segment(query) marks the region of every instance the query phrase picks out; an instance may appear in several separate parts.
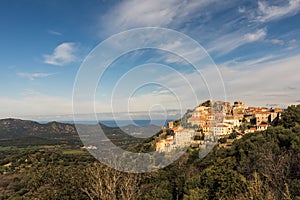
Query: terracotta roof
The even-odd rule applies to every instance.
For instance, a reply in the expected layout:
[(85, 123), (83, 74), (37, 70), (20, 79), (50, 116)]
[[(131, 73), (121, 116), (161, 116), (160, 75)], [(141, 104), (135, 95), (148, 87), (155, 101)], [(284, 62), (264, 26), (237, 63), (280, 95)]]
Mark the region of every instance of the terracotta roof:
[(175, 141), (172, 139), (166, 139), (166, 143), (170, 143)]
[(268, 126), (268, 124), (261, 124), (258, 126)]
[(177, 131), (179, 130), (179, 127), (174, 127), (170, 130)]
[(195, 120), (200, 121), (204, 121), (207, 119), (203, 117), (192, 117), (187, 120), (197, 121)]
[(223, 124), (218, 124), (214, 127), (229, 127), (227, 125)]

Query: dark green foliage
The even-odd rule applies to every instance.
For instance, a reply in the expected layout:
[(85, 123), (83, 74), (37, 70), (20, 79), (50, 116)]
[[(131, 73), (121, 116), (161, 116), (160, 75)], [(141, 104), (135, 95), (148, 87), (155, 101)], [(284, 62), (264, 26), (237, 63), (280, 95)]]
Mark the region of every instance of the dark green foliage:
[(300, 128), (299, 124), (300, 120), (300, 110), (299, 106), (290, 106), (282, 115), (279, 126), (275, 127), (271, 127), (266, 131), (245, 135), (242, 139), (235, 141), (230, 149), (220, 149), (212, 152), (202, 160), (197, 159), (193, 162), (200, 172), (196, 174), (187, 180), (185, 198), (188, 199), (294, 199), (300, 197), (299, 187), (300, 171)]
[[(140, 196), (134, 199), (235, 199), (300, 199), (300, 106), (292, 106), (282, 113), (282, 119), (278, 120), (277, 126), (270, 127), (265, 131), (244, 135), (242, 139), (235, 140), (229, 149), (215, 147), (205, 158), (200, 159), (197, 150), (190, 148), (186, 154), (169, 166), (151, 173), (142, 174), (139, 182), (132, 182), (138, 184)], [(92, 177), (88, 172), (91, 166), (95, 161), (87, 152), (80, 154), (64, 154), (72, 149), (78, 151), (79, 147), (61, 145), (49, 148), (41, 147), (29, 147), (25, 148), (5, 147), (0, 148), (0, 199), (88, 199), (87, 193), (83, 189), (94, 187), (89, 180), (99, 180), (104, 177)], [(156, 140), (162, 136), (162, 131), (151, 138), (145, 140), (142, 144), (134, 145), (132, 149), (137, 152), (143, 152), (152, 151)], [(118, 189), (116, 197), (120, 197), (121, 192), (129, 194), (119, 181), (117, 186), (124, 189)], [(104, 167), (103, 169), (110, 177), (116, 173)], [(120, 180), (125, 180), (127, 176), (116, 172), (120, 176)], [(117, 142), (122, 142), (121, 138), (113, 138)], [(229, 137), (236, 138), (236, 132)], [(115, 182), (106, 182), (107, 185)], [(11, 163), (9, 167), (4, 166)], [(168, 131), (167, 135), (172, 133)]]
[(203, 106), (208, 107), (212, 107), (213, 105), (212, 101), (210, 100), (208, 100), (204, 102), (200, 105)]
[(286, 111), (282, 113), (281, 120), (279, 120), (278, 125), (280, 125), (284, 127), (285, 128), (290, 128), (295, 127), (295, 126), (300, 124), (300, 105), (294, 106), (296, 105), (291, 105), (293, 106), (289, 106)]
[(246, 183), (246, 179), (241, 175), (237, 172), (225, 166), (217, 164), (209, 168), (205, 169), (201, 175), (200, 182), (201, 187), (207, 191), (207, 196), (211, 199), (219, 199), (225, 196), (235, 196), (241, 193), (246, 191), (247, 188)]
[(196, 136), (195, 135), (194, 140), (198, 141), (196, 140), (203, 140), (204, 138), (204, 136), (200, 135), (202, 136)]
[(223, 144), (227, 142), (227, 139), (225, 138), (220, 138), (219, 141), (222, 145)]
[(238, 135), (236, 131), (234, 130), (229, 136), (228, 138), (231, 139), (235, 139), (237, 136)]
[(88, 199), (87, 195), (82, 192), (80, 188), (86, 187), (87, 179), (85, 175), (82, 167), (72, 166), (65, 167), (61, 165), (55, 166), (57, 165), (48, 165), (40, 170), (34, 173), (32, 178), (27, 186), (29, 192), (24, 195), (25, 198), (32, 199), (36, 198), (41, 199)]

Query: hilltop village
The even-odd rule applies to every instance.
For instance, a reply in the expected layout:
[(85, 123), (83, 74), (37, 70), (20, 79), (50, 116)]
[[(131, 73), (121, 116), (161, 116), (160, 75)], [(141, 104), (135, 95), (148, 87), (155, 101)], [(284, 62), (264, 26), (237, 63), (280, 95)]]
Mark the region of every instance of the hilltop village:
[(231, 106), (230, 102), (214, 101), (208, 100), (192, 110), (188, 110), (184, 116), (181, 119), (169, 122), (167, 127), (163, 127), (163, 134), (156, 144), (156, 151), (161, 152), (170, 152), (178, 148), (184, 148), (190, 146), (197, 148), (205, 148), (206, 142), (218, 142), (220, 146), (228, 147), (228, 142), (232, 143), (234, 139), (239, 139), (245, 134), (266, 130), (274, 121), (279, 119), (281, 114), (282, 110), (278, 108), (248, 107), (243, 102), (237, 101)]

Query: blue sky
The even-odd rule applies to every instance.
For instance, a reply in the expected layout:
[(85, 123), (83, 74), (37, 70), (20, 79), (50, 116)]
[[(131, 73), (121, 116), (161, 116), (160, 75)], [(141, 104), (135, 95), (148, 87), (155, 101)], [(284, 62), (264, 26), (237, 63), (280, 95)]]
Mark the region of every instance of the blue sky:
[[(262, 106), (269, 104), (277, 104), (281, 107), (291, 104), (300, 103), (300, 81), (299, 75), (300, 53), (299, 49), (300, 35), (300, 0), (277, 0), (273, 1), (261, 0), (246, 0), (240, 1), (234, 0), (222, 1), (206, 0), (196, 1), (166, 0), (162, 1), (156, 0), (102, 1), (98, 0), (90, 1), (68, 1), (64, 0), (52, 1), (24, 0), (26, 1), (4, 0), (0, 2), (0, 23), (1, 27), (0, 38), (0, 92), (0, 118), (16, 117), (40, 120), (72, 119), (72, 94), (75, 78), (81, 64), (90, 51), (100, 43), (114, 34), (134, 28), (149, 27), (159, 27), (172, 29), (185, 34), (198, 42), (207, 52), (216, 64), (222, 76), (226, 91), (226, 97), (220, 99), (229, 101), (240, 100), (245, 101), (247, 105)], [(123, 56), (112, 64), (99, 86), (96, 96), (99, 101), (99, 108), (96, 112), (111, 112), (109, 94), (117, 82), (124, 73), (134, 67), (146, 63), (158, 63), (169, 66), (179, 72), (187, 75), (194, 84), (198, 84), (189, 68), (188, 64), (179, 59), (175, 59), (174, 55), (147, 50), (142, 50)], [(126, 112), (129, 106), (134, 112), (147, 111), (159, 105), (166, 105), (165, 110), (177, 109), (171, 90), (155, 86), (143, 87), (134, 92), (133, 104), (114, 108), (114, 112)], [(135, 77), (143, 77), (146, 72), (152, 80), (162, 79), (178, 92), (186, 90), (176, 83), (177, 75), (167, 71), (160, 71), (157, 67), (146, 66), (144, 70), (138, 71)], [(214, 80), (211, 70), (207, 66), (202, 73), (209, 79)], [(124, 82), (117, 95), (125, 93), (132, 94), (124, 87), (130, 82)], [(127, 102), (125, 96), (120, 95), (115, 104), (122, 105)], [(200, 100), (209, 98), (204, 91)], [(178, 44), (174, 41), (174, 48), (184, 48)], [(151, 76), (148, 72), (154, 69), (158, 69)], [(80, 113), (85, 114), (84, 102)], [(194, 107), (190, 102), (189, 106)]]

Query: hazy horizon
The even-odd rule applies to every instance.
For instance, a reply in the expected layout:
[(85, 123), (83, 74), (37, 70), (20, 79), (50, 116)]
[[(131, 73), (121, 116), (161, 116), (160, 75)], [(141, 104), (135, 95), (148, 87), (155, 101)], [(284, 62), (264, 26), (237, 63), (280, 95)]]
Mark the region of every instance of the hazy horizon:
[[(111, 63), (93, 90), (95, 101), (95, 113), (112, 113), (151, 111), (157, 109), (165, 110), (194, 108), (193, 94), (202, 98), (197, 100), (214, 98), (232, 102), (236, 100), (244, 101), (247, 105), (262, 106), (273, 104), (282, 107), (300, 102), (299, 95), (300, 81), (298, 77), (299, 72), (300, 52), (299, 44), (300, 34), (300, 5), (299, 1), (240, 1), (234, 0), (229, 2), (193, 1), (144, 1), (142, 5), (139, 1), (132, 1), (91, 1), (94, 3), (78, 2), (71, 7), (67, 1), (55, 2), (23, 2), (9, 1), (1, 2), (0, 12), (2, 29), (0, 61), (0, 111), (0, 118), (28, 118), (46, 118), (65, 117), (73, 113), (73, 88), (83, 63), (92, 50), (115, 34), (135, 28), (152, 27), (164, 28), (183, 34), (199, 44), (199, 49), (190, 49), (190, 44), (175, 37), (155, 38), (159, 45), (157, 49), (137, 49), (120, 56)], [(112, 43), (105, 53), (118, 52), (118, 48), (125, 45), (130, 38), (119, 39), (121, 45)], [(89, 102), (81, 101), (77, 106), (77, 113), (88, 113)], [(143, 41), (144, 34), (133, 36), (136, 41)], [(188, 61), (196, 62), (200, 66), (195, 69)], [(143, 81), (148, 81), (149, 85), (142, 85)], [(186, 79), (190, 85), (184, 85)], [(188, 91), (191, 85), (193, 92)], [(185, 97), (177, 100), (178, 96)]]

